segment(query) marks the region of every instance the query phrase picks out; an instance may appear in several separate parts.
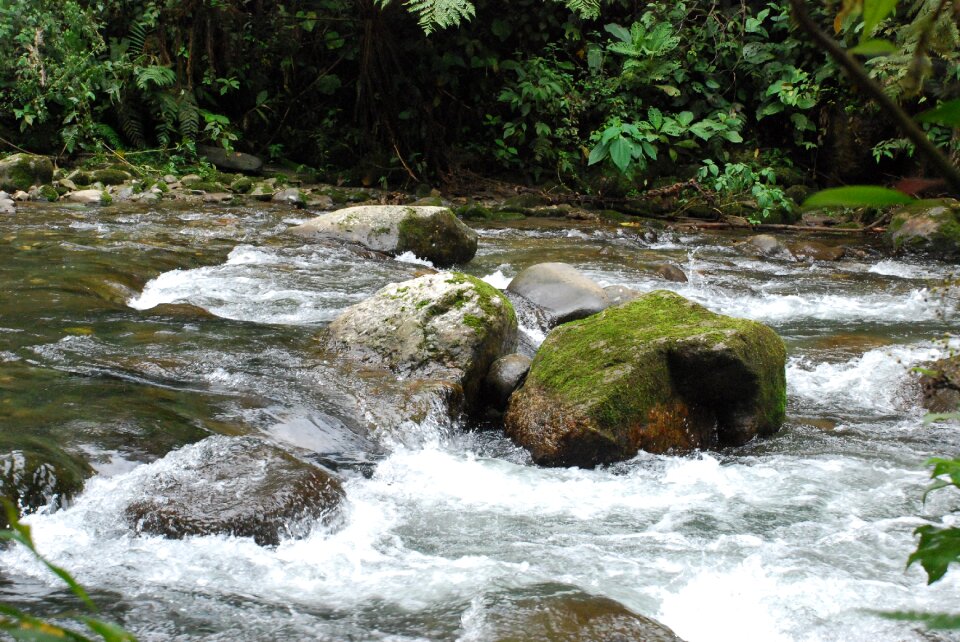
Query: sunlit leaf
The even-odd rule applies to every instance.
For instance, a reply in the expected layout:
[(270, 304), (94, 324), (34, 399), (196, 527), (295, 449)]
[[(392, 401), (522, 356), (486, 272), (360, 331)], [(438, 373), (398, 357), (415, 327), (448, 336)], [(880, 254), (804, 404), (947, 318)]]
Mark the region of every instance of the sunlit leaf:
[(915, 199), (897, 190), (875, 186), (847, 186), (849, 187), (834, 188), (822, 190), (810, 196), (803, 204), (804, 208), (821, 207), (848, 207), (881, 206), (911, 203)]
[(916, 116), (917, 121), (955, 127), (960, 127), (960, 99), (955, 99), (943, 103), (935, 108), (921, 113)]
[(844, 19), (849, 15), (854, 14), (860, 10), (864, 0), (843, 0), (840, 10), (835, 18), (834, 25), (835, 32), (840, 33)]
[(865, 38), (869, 37), (876, 28), (879, 23), (889, 16), (892, 11), (896, 8), (897, 0), (863, 0), (863, 19), (864, 23), (862, 35)]
[(890, 41), (882, 39), (871, 39), (860, 42), (857, 46), (849, 49), (849, 53), (858, 55), (871, 56), (876, 56), (889, 55), (897, 52), (898, 48)]
[(901, 611), (900, 612), (878, 613), (881, 617), (893, 620), (901, 621), (918, 622), (924, 623), (929, 629), (952, 630), (960, 629), (960, 615), (953, 614), (935, 613), (907, 612)]

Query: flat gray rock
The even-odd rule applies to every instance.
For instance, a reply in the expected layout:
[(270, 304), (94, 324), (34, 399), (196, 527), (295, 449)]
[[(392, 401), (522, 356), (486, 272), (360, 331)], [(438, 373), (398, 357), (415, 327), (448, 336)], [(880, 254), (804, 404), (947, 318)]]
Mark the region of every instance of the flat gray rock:
[(610, 305), (609, 297), (602, 287), (570, 265), (563, 263), (540, 263), (525, 269), (512, 280), (507, 289), (511, 292), (520, 295), (545, 310), (557, 324), (587, 317), (602, 311)]

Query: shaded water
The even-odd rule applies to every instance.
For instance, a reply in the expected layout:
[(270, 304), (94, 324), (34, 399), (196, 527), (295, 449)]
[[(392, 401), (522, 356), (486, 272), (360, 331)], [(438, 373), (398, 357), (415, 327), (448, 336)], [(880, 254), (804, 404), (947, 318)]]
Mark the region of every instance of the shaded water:
[[(559, 585), (610, 598), (663, 622), (687, 640), (923, 640), (915, 626), (878, 618), (872, 610), (954, 608), (960, 575), (926, 588), (921, 570), (903, 571), (915, 527), (953, 507), (946, 495), (921, 506), (927, 456), (958, 453), (957, 425), (924, 425), (909, 367), (945, 353), (941, 338), (957, 325), (957, 292), (937, 292), (952, 266), (877, 256), (811, 265), (745, 258), (732, 248), (735, 236), (683, 234), (644, 244), (632, 229), (593, 229), (566, 222), (535, 221), (481, 230), (481, 250), (466, 270), (502, 287), (524, 266), (551, 259), (573, 263), (599, 281), (647, 290), (668, 287), (717, 311), (771, 324), (788, 343), (788, 422), (777, 436), (736, 449), (684, 457), (649, 456), (596, 470), (535, 468), (523, 452), (494, 432), (468, 431), (431, 419), (371, 435), (367, 428), (381, 421), (380, 401), (360, 396), (352, 376), (313, 351), (313, 336), (341, 309), (419, 271), (418, 263), (373, 259), (337, 246), (307, 244), (283, 231), (303, 219), (286, 209), (88, 210), (24, 207), (3, 226), (0, 250), (0, 432), (28, 432), (88, 459), (97, 472), (69, 508), (30, 518), (41, 550), (76, 574), (108, 611), (144, 639), (482, 640), (502, 597)], [(333, 531), (318, 524), (308, 537), (265, 549), (241, 537), (195, 537), (177, 541), (131, 534), (122, 512), (157, 471), (173, 469), (209, 434), (261, 434), (339, 470), (346, 480), (344, 523)], [(0, 553), (0, 598), (49, 611), (69, 602), (60, 588), (21, 550)], [(674, 260), (691, 276), (688, 284), (665, 283), (651, 264)], [(531, 342), (543, 339), (539, 328), (527, 327)]]

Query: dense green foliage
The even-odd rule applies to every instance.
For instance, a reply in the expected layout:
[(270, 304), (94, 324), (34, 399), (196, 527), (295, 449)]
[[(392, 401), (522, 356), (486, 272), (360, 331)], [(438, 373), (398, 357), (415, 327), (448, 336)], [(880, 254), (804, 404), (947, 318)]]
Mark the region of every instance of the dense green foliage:
[[(356, 0), (290, 0), (276, 4), (245, 0), (0, 0), (0, 138), (33, 151), (71, 153), (101, 149), (191, 149), (196, 143), (212, 143), (317, 167), (324, 174), (368, 183), (425, 180), (462, 169), (563, 182), (574, 187), (625, 193), (652, 185), (658, 177), (699, 178), (718, 193), (755, 199), (761, 212), (783, 203), (784, 167), (799, 166), (788, 182), (831, 182), (875, 174), (876, 161), (893, 174), (909, 172), (913, 147), (851, 91), (830, 59), (792, 26), (788, 2), (636, 2), (628, 0), (522, 0), (507, 4), (490, 0)], [(956, 95), (960, 74), (960, 36), (951, 15), (939, 14), (920, 66), (913, 54), (938, 1), (921, 0), (899, 8), (893, 19), (870, 15), (866, 30), (847, 2), (837, 19), (838, 37), (847, 45), (890, 53), (867, 61), (873, 75), (910, 110), (917, 111)], [(926, 126), (939, 145), (954, 150), (956, 138), (933, 119)], [(820, 8), (814, 16), (826, 26), (836, 15)]]

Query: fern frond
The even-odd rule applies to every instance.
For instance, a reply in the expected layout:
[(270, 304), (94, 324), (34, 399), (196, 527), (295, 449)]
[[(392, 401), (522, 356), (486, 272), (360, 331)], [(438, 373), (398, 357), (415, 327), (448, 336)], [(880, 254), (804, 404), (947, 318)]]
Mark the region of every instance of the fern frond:
[(118, 133), (110, 126), (104, 123), (95, 123), (94, 128), (99, 136), (115, 149), (122, 148), (122, 142)]
[(140, 23), (135, 23), (131, 28), (127, 38), (129, 45), (128, 51), (135, 56), (140, 56), (144, 51), (146, 38), (149, 32), (144, 24)]
[(418, 23), (427, 35), (438, 28), (446, 28), (452, 26), (458, 26), (462, 21), (471, 19), (475, 14), (475, 8), (471, 0), (407, 0), (406, 5), (411, 12), (417, 15)]
[(167, 66), (159, 65), (150, 65), (135, 68), (136, 78), (136, 86), (142, 90), (147, 90), (151, 84), (156, 88), (162, 88), (172, 86), (176, 80), (176, 75), (173, 69)]
[(563, 0), (563, 2), (570, 10), (575, 12), (586, 18), (595, 18), (599, 16), (600, 8), (600, 0)]
[(186, 91), (182, 96), (179, 102), (178, 120), (179, 122), (179, 132), (182, 139), (191, 142), (195, 142), (199, 132), (200, 116), (200, 112), (199, 107), (193, 94)]
[(130, 98), (126, 96), (118, 103), (117, 110), (117, 114), (120, 127), (128, 141), (134, 146), (140, 148), (145, 148), (147, 144), (143, 129), (143, 124), (141, 116), (139, 112), (131, 103)]

